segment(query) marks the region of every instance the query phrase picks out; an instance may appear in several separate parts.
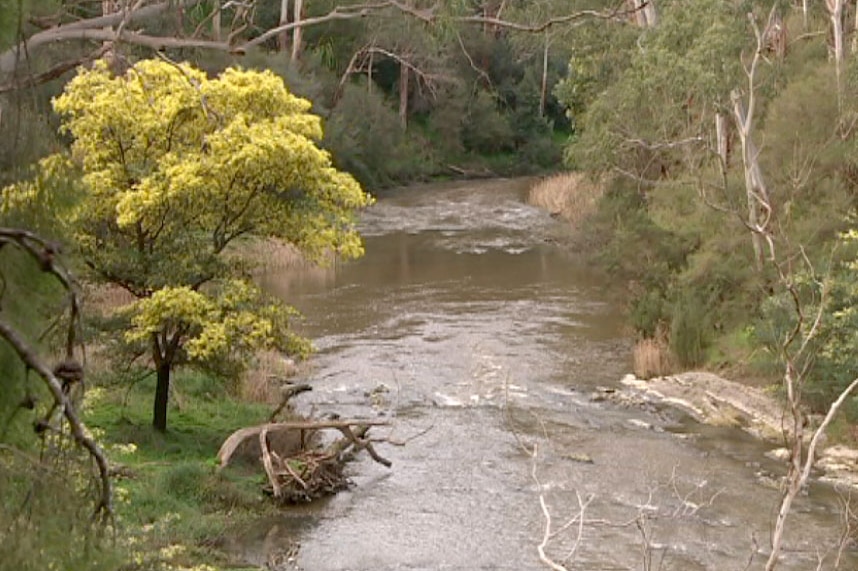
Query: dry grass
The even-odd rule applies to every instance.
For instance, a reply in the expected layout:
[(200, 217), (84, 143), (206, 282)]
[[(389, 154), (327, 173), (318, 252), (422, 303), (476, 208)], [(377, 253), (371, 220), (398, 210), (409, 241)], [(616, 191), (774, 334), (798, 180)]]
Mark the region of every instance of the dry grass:
[(106, 284), (85, 284), (83, 288), (83, 303), (84, 311), (98, 314), (105, 316), (109, 314), (118, 308), (129, 304), (135, 301), (135, 297), (127, 291), (118, 286)]
[(274, 239), (253, 239), (244, 241), (229, 250), (229, 254), (248, 259), (259, 271), (266, 272), (294, 269), (302, 269), (318, 267), (317, 265), (306, 258), (296, 246)]
[(528, 203), (543, 208), (568, 221), (574, 226), (579, 226), (581, 222), (595, 211), (599, 199), (603, 192), (603, 185), (590, 180), (584, 174), (571, 172), (554, 175), (538, 182), (529, 190)]
[(275, 351), (262, 351), (257, 354), (253, 364), (242, 377), (239, 390), (241, 399), (245, 401), (275, 404), (279, 402), (281, 380), (294, 375), (296, 371), (296, 365), (292, 360), (285, 357), (280, 353)]
[(637, 378), (646, 379), (663, 376), (670, 374), (674, 371), (671, 356), (667, 342), (662, 338), (657, 338), (653, 339), (642, 339), (637, 342), (633, 350), (633, 361), (634, 373)]

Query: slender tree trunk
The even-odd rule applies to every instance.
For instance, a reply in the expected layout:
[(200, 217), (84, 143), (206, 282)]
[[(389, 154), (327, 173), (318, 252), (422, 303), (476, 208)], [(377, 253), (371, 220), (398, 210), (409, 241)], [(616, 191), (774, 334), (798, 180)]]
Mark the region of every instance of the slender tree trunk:
[(214, 0), (214, 4), (213, 8), (214, 12), (212, 18), (212, 35), (216, 41), (220, 41), (222, 37), (221, 4), (221, 0)]
[[(281, 0), (280, 7), (280, 12), (279, 25), (284, 25), (288, 23), (289, 15), (289, 0)], [(281, 52), (288, 50), (289, 39), (289, 35), (288, 31), (282, 31), (278, 37), (278, 47)]]
[[(302, 28), (299, 26), (293, 29), (291, 61), (294, 63), (298, 61), (301, 55), (302, 47)], [(294, 0), (294, 22), (297, 24), (302, 22), (303, 0)]]
[(841, 70), (844, 58), (843, 25), (843, 14), (844, 0), (826, 0), (826, 6), (828, 10), (832, 27), (832, 31), (834, 44), (834, 51), (835, 67), (837, 76), (838, 92), (840, 89)]
[(157, 381), (153, 412), (153, 425), (154, 429), (160, 432), (165, 432), (167, 427), (167, 414), (171, 369), (171, 364), (166, 360), (159, 359), (161, 363), (157, 365)]
[(635, 11), (635, 19), (638, 26), (642, 28), (649, 28), (657, 26), (658, 17), (654, 2), (656, 0), (633, 0), (633, 7)]
[(400, 125), (403, 131), (407, 129), (408, 98), (409, 96), (409, 68), (402, 62), (400, 62), (400, 83), (399, 81), (400, 98), (399, 113)]
[(851, 50), (853, 54), (858, 53), (858, 0), (856, 0), (855, 13), (855, 18), (853, 31), (852, 48)]
[(751, 137), (752, 118), (746, 111), (739, 92), (734, 91), (732, 97), (734, 117), (741, 143), (744, 174), (748, 207), (748, 225), (752, 228), (751, 232), (755, 263), (758, 270), (762, 270), (764, 259), (762, 240), (760, 235), (761, 225), (761, 202), (768, 202), (768, 194), (758, 160), (758, 151)]
[(644, 7), (644, 11), (646, 15), (646, 22), (648, 27), (655, 27), (658, 23), (658, 16), (655, 4), (655, 0), (646, 0), (646, 6)]
[(368, 56), (367, 75), (367, 89), (370, 96), (373, 92), (373, 72), (374, 58), (374, 54), (371, 50)]
[(540, 116), (544, 118), (545, 114), (547, 92), (548, 61), (549, 53), (549, 45), (550, 45), (548, 32), (546, 30), (544, 42), (543, 61), (540, 98), (539, 111)]
[(716, 142), (717, 152), (721, 163), (720, 168), (725, 171), (729, 165), (729, 158), (728, 125), (727, 118), (723, 113), (719, 112), (715, 115)]

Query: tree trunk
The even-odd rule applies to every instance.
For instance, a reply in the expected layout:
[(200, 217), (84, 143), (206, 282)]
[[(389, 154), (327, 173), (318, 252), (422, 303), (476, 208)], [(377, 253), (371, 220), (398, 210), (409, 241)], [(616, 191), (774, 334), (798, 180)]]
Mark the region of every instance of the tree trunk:
[(856, 1), (855, 12), (855, 21), (853, 31), (852, 50), (851, 50), (853, 54), (858, 53), (858, 1)]
[[(299, 60), (302, 49), (302, 28), (299, 26), (293, 29), (291, 60), (294, 64)], [(294, 23), (299, 24), (302, 20), (303, 0), (294, 0)]]
[(644, 8), (644, 12), (646, 15), (646, 19), (647, 27), (651, 28), (656, 26), (658, 22), (658, 16), (655, 5), (655, 0), (647, 0)]
[(165, 432), (167, 427), (167, 414), (169, 390), (171, 371), (171, 365), (168, 361), (158, 359), (161, 361), (157, 368), (157, 381), (153, 412), (153, 425), (154, 429), (160, 432)]
[[(288, 23), (289, 17), (289, 0), (281, 0), (280, 7), (280, 12), (279, 25), (284, 25)], [(289, 35), (288, 31), (282, 31), (278, 37), (278, 47), (281, 52), (285, 52), (288, 48), (289, 40)]]
[(409, 94), (409, 68), (402, 62), (400, 62), (400, 80), (399, 84), (400, 98), (399, 112), (400, 126), (404, 132), (407, 128), (408, 98)]
[(546, 30), (544, 42), (543, 61), (542, 74), (540, 98), (539, 109), (539, 113), (541, 117), (545, 116), (546, 101), (547, 95), (548, 58), (549, 56), (549, 37), (548, 32)]
[(214, 3), (213, 10), (214, 10), (212, 18), (212, 32), (213, 38), (217, 41), (221, 41), (222, 37), (221, 5), (221, 0), (215, 0)]
[(756, 268), (762, 271), (764, 259), (763, 245), (761, 235), (761, 203), (768, 203), (768, 194), (758, 160), (758, 152), (751, 136), (752, 118), (746, 111), (739, 92), (733, 91), (732, 98), (734, 117), (742, 148), (743, 165), (748, 207), (748, 218), (747, 222), (751, 229), (752, 243)]
[(657, 14), (654, 3), (654, 0), (633, 0), (633, 5), (635, 12), (635, 17), (637, 25), (642, 28), (651, 28), (657, 26)]
[(722, 172), (727, 170), (729, 165), (729, 154), (728, 125), (726, 116), (723, 113), (719, 112), (715, 116), (716, 140), (717, 152), (720, 159)]
[(832, 29), (834, 48), (835, 67), (837, 76), (838, 90), (840, 89), (840, 81), (842, 64), (844, 59), (843, 26), (843, 8), (844, 0), (826, 0), (826, 6), (829, 12)]

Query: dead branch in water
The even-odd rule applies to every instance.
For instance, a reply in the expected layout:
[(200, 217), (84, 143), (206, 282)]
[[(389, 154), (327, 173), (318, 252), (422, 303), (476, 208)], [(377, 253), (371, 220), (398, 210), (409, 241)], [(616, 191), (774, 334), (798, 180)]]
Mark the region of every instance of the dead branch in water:
[(305, 431), (316, 431), (324, 429), (335, 429), (340, 430), (348, 440), (354, 440), (354, 433), (351, 438), (343, 430), (351, 431), (351, 426), (389, 426), (389, 421), (357, 420), (336, 420), (314, 421), (307, 420), (305, 421), (293, 421), (274, 423), (269, 423), (240, 429), (232, 433), (223, 443), (217, 455), (218, 461), (221, 469), (227, 466), (236, 449), (247, 439), (258, 435), (262, 432), (271, 432), (291, 430)]
[[(264, 424), (237, 430), (226, 439), (218, 454), (220, 469), (225, 467), (241, 444), (254, 437), (258, 438), (261, 456), (261, 462), (269, 483), (266, 489), (278, 502), (293, 503), (310, 500), (345, 489), (348, 485), (348, 479), (342, 474), (346, 453), (366, 450), (372, 459), (388, 468), (392, 466), (392, 462), (378, 454), (373, 445), (374, 442), (387, 441), (383, 439), (371, 440), (366, 436), (371, 426), (389, 426), (388, 421), (366, 420), (326, 420), (320, 421), (307, 420)], [(290, 455), (282, 457), (272, 449), (268, 437), (271, 432), (300, 431), (300, 449)], [(305, 434), (318, 432), (325, 429), (339, 431), (343, 436), (326, 447), (310, 449), (305, 448)]]

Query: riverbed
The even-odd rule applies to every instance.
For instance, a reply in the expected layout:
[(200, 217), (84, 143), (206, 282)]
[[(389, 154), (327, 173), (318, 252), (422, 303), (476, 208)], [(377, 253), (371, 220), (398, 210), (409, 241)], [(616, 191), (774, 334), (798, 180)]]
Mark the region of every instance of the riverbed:
[[(378, 444), (379, 451), (394, 462), (389, 470), (363, 457), (349, 466), (354, 487), (327, 501), (286, 510), (281, 517), (260, 522), (231, 540), (236, 559), (273, 568), (324, 571), (546, 569), (536, 547), (545, 541), (547, 556), (573, 570), (693, 570), (762, 569), (779, 494), (776, 486), (784, 465), (763, 456), (772, 447), (735, 429), (701, 426), (672, 410), (627, 408), (591, 396), (615, 386), (630, 369), (630, 341), (623, 329), (621, 292), (588, 268), (570, 247), (565, 225), (524, 202), (528, 180), (499, 180), (418, 186), (383, 195), (361, 218), (367, 256), (323, 270), (269, 272), (263, 284), (306, 315), (299, 330), (314, 340), (318, 352), (300, 378), (315, 388), (296, 403), (304, 413), (390, 419), (394, 428), (376, 433), (401, 445)], [(833, 562), (840, 534), (838, 495), (832, 488), (814, 484), (798, 501), (788, 527), (783, 570), (816, 569), (818, 554)], [(546, 512), (540, 507), (541, 496), (555, 531), (571, 520), (570, 526), (545, 540)], [(845, 550), (841, 569), (858, 568), (856, 553)]]

